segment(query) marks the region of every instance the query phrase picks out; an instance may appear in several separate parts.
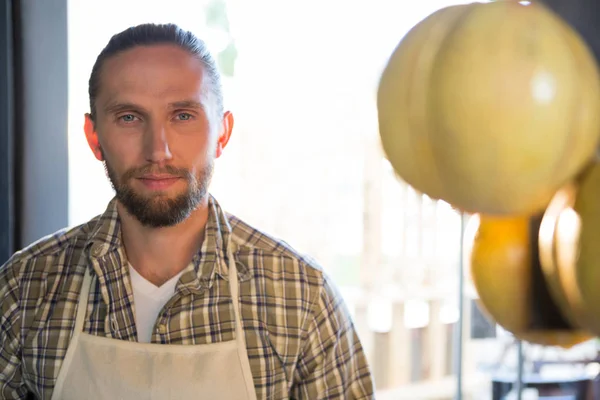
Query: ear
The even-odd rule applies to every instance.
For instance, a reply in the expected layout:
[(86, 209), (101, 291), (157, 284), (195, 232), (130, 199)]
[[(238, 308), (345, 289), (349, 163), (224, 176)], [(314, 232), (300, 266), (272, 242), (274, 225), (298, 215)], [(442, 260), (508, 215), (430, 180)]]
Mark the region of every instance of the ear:
[(88, 112), (85, 116), (84, 130), (88, 144), (94, 155), (99, 161), (104, 161), (103, 155), (96, 130), (95, 125), (90, 114)]
[(231, 136), (234, 123), (233, 115), (230, 111), (226, 111), (223, 116), (222, 123), (221, 132), (220, 130), (220, 135), (217, 141), (216, 152), (215, 157), (218, 158), (222, 155), (223, 150), (226, 146)]

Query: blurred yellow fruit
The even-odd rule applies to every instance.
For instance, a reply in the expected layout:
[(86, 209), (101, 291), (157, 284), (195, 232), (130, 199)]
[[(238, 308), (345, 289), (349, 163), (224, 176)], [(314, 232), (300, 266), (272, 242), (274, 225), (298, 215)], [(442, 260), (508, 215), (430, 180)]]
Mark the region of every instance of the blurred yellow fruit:
[[(543, 269), (547, 279), (554, 282), (554, 290), (558, 295), (563, 312), (569, 313), (577, 325), (600, 336), (600, 164), (594, 164), (572, 183), (556, 194), (545, 215), (540, 232), (540, 254), (547, 254), (542, 260)], [(548, 254), (554, 254), (554, 264), (548, 261), (552, 259)]]
[(592, 338), (591, 334), (578, 330), (573, 331), (561, 330), (529, 330), (531, 319), (531, 302), (536, 300), (532, 298), (532, 272), (530, 226), (528, 218), (507, 218), (482, 216), (472, 222), (478, 225), (471, 243), (467, 248), (469, 252), (469, 269), (471, 278), (479, 297), (479, 303), (484, 312), (499, 325), (525, 341), (550, 346), (570, 347)]
[(432, 14), (409, 31), (392, 54), (381, 76), (377, 96), (380, 138), (387, 157), (400, 177), (417, 190), (437, 199), (441, 199), (465, 212), (501, 215), (529, 215), (543, 211), (556, 191), (583, 168), (590, 161), (598, 143), (600, 131), (600, 78), (594, 57), (577, 33), (559, 17), (539, 2), (524, 5), (516, 1), (497, 1), (447, 7)]

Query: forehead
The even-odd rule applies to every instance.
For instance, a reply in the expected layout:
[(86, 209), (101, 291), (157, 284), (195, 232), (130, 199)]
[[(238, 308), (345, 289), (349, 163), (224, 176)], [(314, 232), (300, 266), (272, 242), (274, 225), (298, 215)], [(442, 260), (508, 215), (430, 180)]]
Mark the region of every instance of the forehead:
[(197, 57), (174, 45), (154, 45), (152, 46), (139, 46), (117, 54), (107, 59), (101, 69), (99, 83), (98, 101), (99, 105), (121, 100), (143, 103), (148, 102), (154, 102), (167, 103), (180, 100), (184, 98), (202, 101), (204, 81), (204, 69), (202, 63)]

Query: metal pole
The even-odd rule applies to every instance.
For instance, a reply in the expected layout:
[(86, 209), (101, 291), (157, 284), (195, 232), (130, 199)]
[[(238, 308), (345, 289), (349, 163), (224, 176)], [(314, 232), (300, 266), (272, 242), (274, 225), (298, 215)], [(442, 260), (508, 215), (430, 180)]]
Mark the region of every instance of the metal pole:
[(523, 384), (524, 357), (523, 349), (523, 345), (521, 340), (517, 340), (518, 363), (517, 370), (516, 390), (517, 392), (517, 400), (522, 400)]
[(457, 383), (457, 389), (456, 400), (462, 400), (463, 388), (463, 329), (464, 307), (464, 261), (465, 257), (464, 250), (464, 245), (466, 222), (467, 216), (462, 212), (461, 217), (460, 249), (459, 250), (459, 283), (458, 288), (459, 296), (458, 300), (459, 312), (459, 318), (457, 326), (456, 342), (455, 344)]

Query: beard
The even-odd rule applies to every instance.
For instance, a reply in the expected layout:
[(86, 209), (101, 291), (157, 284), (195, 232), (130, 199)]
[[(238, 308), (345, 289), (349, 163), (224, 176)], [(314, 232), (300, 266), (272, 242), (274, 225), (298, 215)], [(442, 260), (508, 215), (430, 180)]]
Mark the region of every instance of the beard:
[[(134, 217), (144, 226), (155, 228), (174, 226), (186, 220), (205, 198), (208, 193), (208, 189), (212, 176), (214, 164), (214, 160), (210, 157), (207, 163), (197, 176), (186, 169), (173, 167), (168, 165), (161, 168), (151, 165), (129, 169), (120, 177), (107, 161), (104, 162), (105, 171), (116, 194), (117, 200), (124, 206), (128, 213)], [(165, 173), (183, 179), (187, 182), (186, 190), (172, 198), (163, 193), (157, 193), (150, 195), (144, 195), (136, 191), (131, 185), (130, 181), (149, 173)]]

